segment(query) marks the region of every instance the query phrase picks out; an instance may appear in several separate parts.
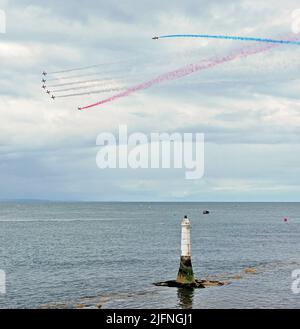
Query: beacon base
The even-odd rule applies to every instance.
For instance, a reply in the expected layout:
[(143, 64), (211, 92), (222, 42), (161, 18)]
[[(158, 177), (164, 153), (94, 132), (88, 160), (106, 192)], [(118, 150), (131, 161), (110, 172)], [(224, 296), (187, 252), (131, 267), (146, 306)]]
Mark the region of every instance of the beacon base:
[(180, 264), (178, 273), (177, 277), (176, 282), (180, 284), (190, 284), (195, 283), (194, 273), (193, 272), (191, 258), (190, 256), (181, 256), (180, 259)]

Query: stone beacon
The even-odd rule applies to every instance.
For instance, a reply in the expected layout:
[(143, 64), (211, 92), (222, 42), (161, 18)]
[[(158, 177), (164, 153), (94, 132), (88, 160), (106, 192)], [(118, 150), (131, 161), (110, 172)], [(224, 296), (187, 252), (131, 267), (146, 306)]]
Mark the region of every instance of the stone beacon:
[[(173, 287), (182, 288), (186, 290), (193, 288), (205, 288), (213, 286), (223, 286), (224, 284), (228, 284), (228, 282), (215, 281), (204, 279), (195, 279), (192, 267), (191, 254), (190, 231), (190, 221), (186, 215), (181, 222), (181, 249), (180, 264), (179, 269), (176, 280), (171, 280), (154, 283), (155, 286)], [(187, 296), (183, 293), (183, 297)], [(181, 290), (180, 294), (183, 292)]]
[(193, 273), (191, 257), (190, 230), (190, 221), (187, 216), (184, 216), (184, 217), (181, 223), (181, 249), (180, 264), (176, 282), (180, 284), (194, 284), (195, 282), (194, 273)]

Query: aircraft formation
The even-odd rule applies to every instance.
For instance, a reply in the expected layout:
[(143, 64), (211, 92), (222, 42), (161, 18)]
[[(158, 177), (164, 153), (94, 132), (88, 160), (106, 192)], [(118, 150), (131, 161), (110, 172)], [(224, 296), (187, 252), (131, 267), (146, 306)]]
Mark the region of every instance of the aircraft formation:
[[(42, 84), (42, 90), (43, 88), (48, 95), (49, 95), (52, 100), (55, 100), (56, 97), (52, 94), (51, 95), (51, 91), (48, 89), (47, 88), (46, 84), (47, 80), (44, 78), (41, 80)], [(43, 71), (42, 74), (42, 76), (46, 77), (47, 73), (48, 72)]]
[[(202, 70), (208, 70), (224, 63), (247, 57), (273, 49), (277, 46), (284, 45), (300, 45), (300, 41), (294, 37), (287, 39), (278, 39), (249, 37), (218, 35), (190, 34), (175, 34), (173, 35), (153, 36), (151, 40), (181, 38), (215, 39), (228, 40), (254, 42), (254, 46), (231, 52), (226, 55), (220, 55), (220, 58), (213, 57), (193, 64), (186, 65), (178, 69), (163, 73), (141, 83), (132, 83), (128, 86), (124, 85), (123, 80), (129, 78), (128, 69), (124, 67), (125, 71), (123, 75), (119, 76), (115, 76), (115, 72), (109, 70), (111, 68), (116, 67), (115, 63), (108, 63), (75, 68), (53, 72), (42, 71), (42, 87), (52, 100), (59, 98), (68, 98), (96, 94), (117, 92), (101, 100), (86, 106), (79, 106), (77, 110), (84, 110), (110, 102), (120, 98), (126, 97), (138, 91), (147, 89), (154, 85), (169, 81), (176, 80)], [(256, 46), (260, 43), (265, 44), (260, 47)], [(118, 66), (117, 73), (122, 72)], [(136, 66), (135, 61), (132, 65)], [(139, 73), (145, 73), (145, 70)], [(101, 71), (98, 70), (102, 67)]]
[[(122, 82), (124, 76), (128, 76), (128, 73), (117, 77), (108, 70), (107, 75), (105, 73), (107, 70), (107, 64), (96, 64), (93, 65), (52, 72), (45, 69), (42, 73), (42, 88), (49, 97), (53, 100), (60, 98), (75, 97), (87, 95), (114, 92), (126, 89)], [(108, 63), (108, 66), (123, 63), (121, 60), (120, 62)], [(156, 36), (151, 39), (156, 40), (160, 38)], [(76, 109), (81, 110), (80, 106)], [(135, 65), (133, 61), (131, 65)], [(133, 75), (129, 74), (131, 78)]]
[[(118, 62), (93, 65), (58, 71), (45, 70), (42, 72), (41, 87), (50, 98), (52, 100), (73, 98), (78, 99), (82, 98), (87, 95), (107, 94), (120, 91), (127, 88), (125, 84), (140, 78), (147, 71), (147, 67), (142, 72), (136, 70), (136, 65), (135, 58), (127, 61)], [(119, 63), (126, 64), (121, 66), (115, 65)], [(82, 109), (79, 105), (76, 109), (80, 110)]]

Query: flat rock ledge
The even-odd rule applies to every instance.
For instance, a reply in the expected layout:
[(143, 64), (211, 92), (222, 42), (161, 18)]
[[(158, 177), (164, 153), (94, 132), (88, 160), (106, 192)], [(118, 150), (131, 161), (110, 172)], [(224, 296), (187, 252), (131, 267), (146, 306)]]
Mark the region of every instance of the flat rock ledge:
[(223, 286), (227, 284), (229, 284), (229, 282), (213, 281), (202, 279), (195, 279), (195, 283), (187, 284), (183, 284), (176, 282), (176, 280), (165, 281), (161, 282), (154, 283), (155, 286), (176, 287), (179, 288), (206, 288), (216, 286)]

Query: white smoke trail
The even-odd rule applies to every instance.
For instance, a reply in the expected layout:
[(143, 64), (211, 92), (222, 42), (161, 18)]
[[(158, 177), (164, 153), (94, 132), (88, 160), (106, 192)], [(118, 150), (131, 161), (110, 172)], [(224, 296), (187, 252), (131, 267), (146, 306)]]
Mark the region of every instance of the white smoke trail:
[(64, 98), (80, 96), (95, 94), (106, 93), (111, 92), (124, 90), (126, 88), (111, 88), (109, 89), (105, 89), (94, 91), (89, 91), (82, 93), (76, 93), (64, 95), (58, 96), (55, 97), (57, 98)]

